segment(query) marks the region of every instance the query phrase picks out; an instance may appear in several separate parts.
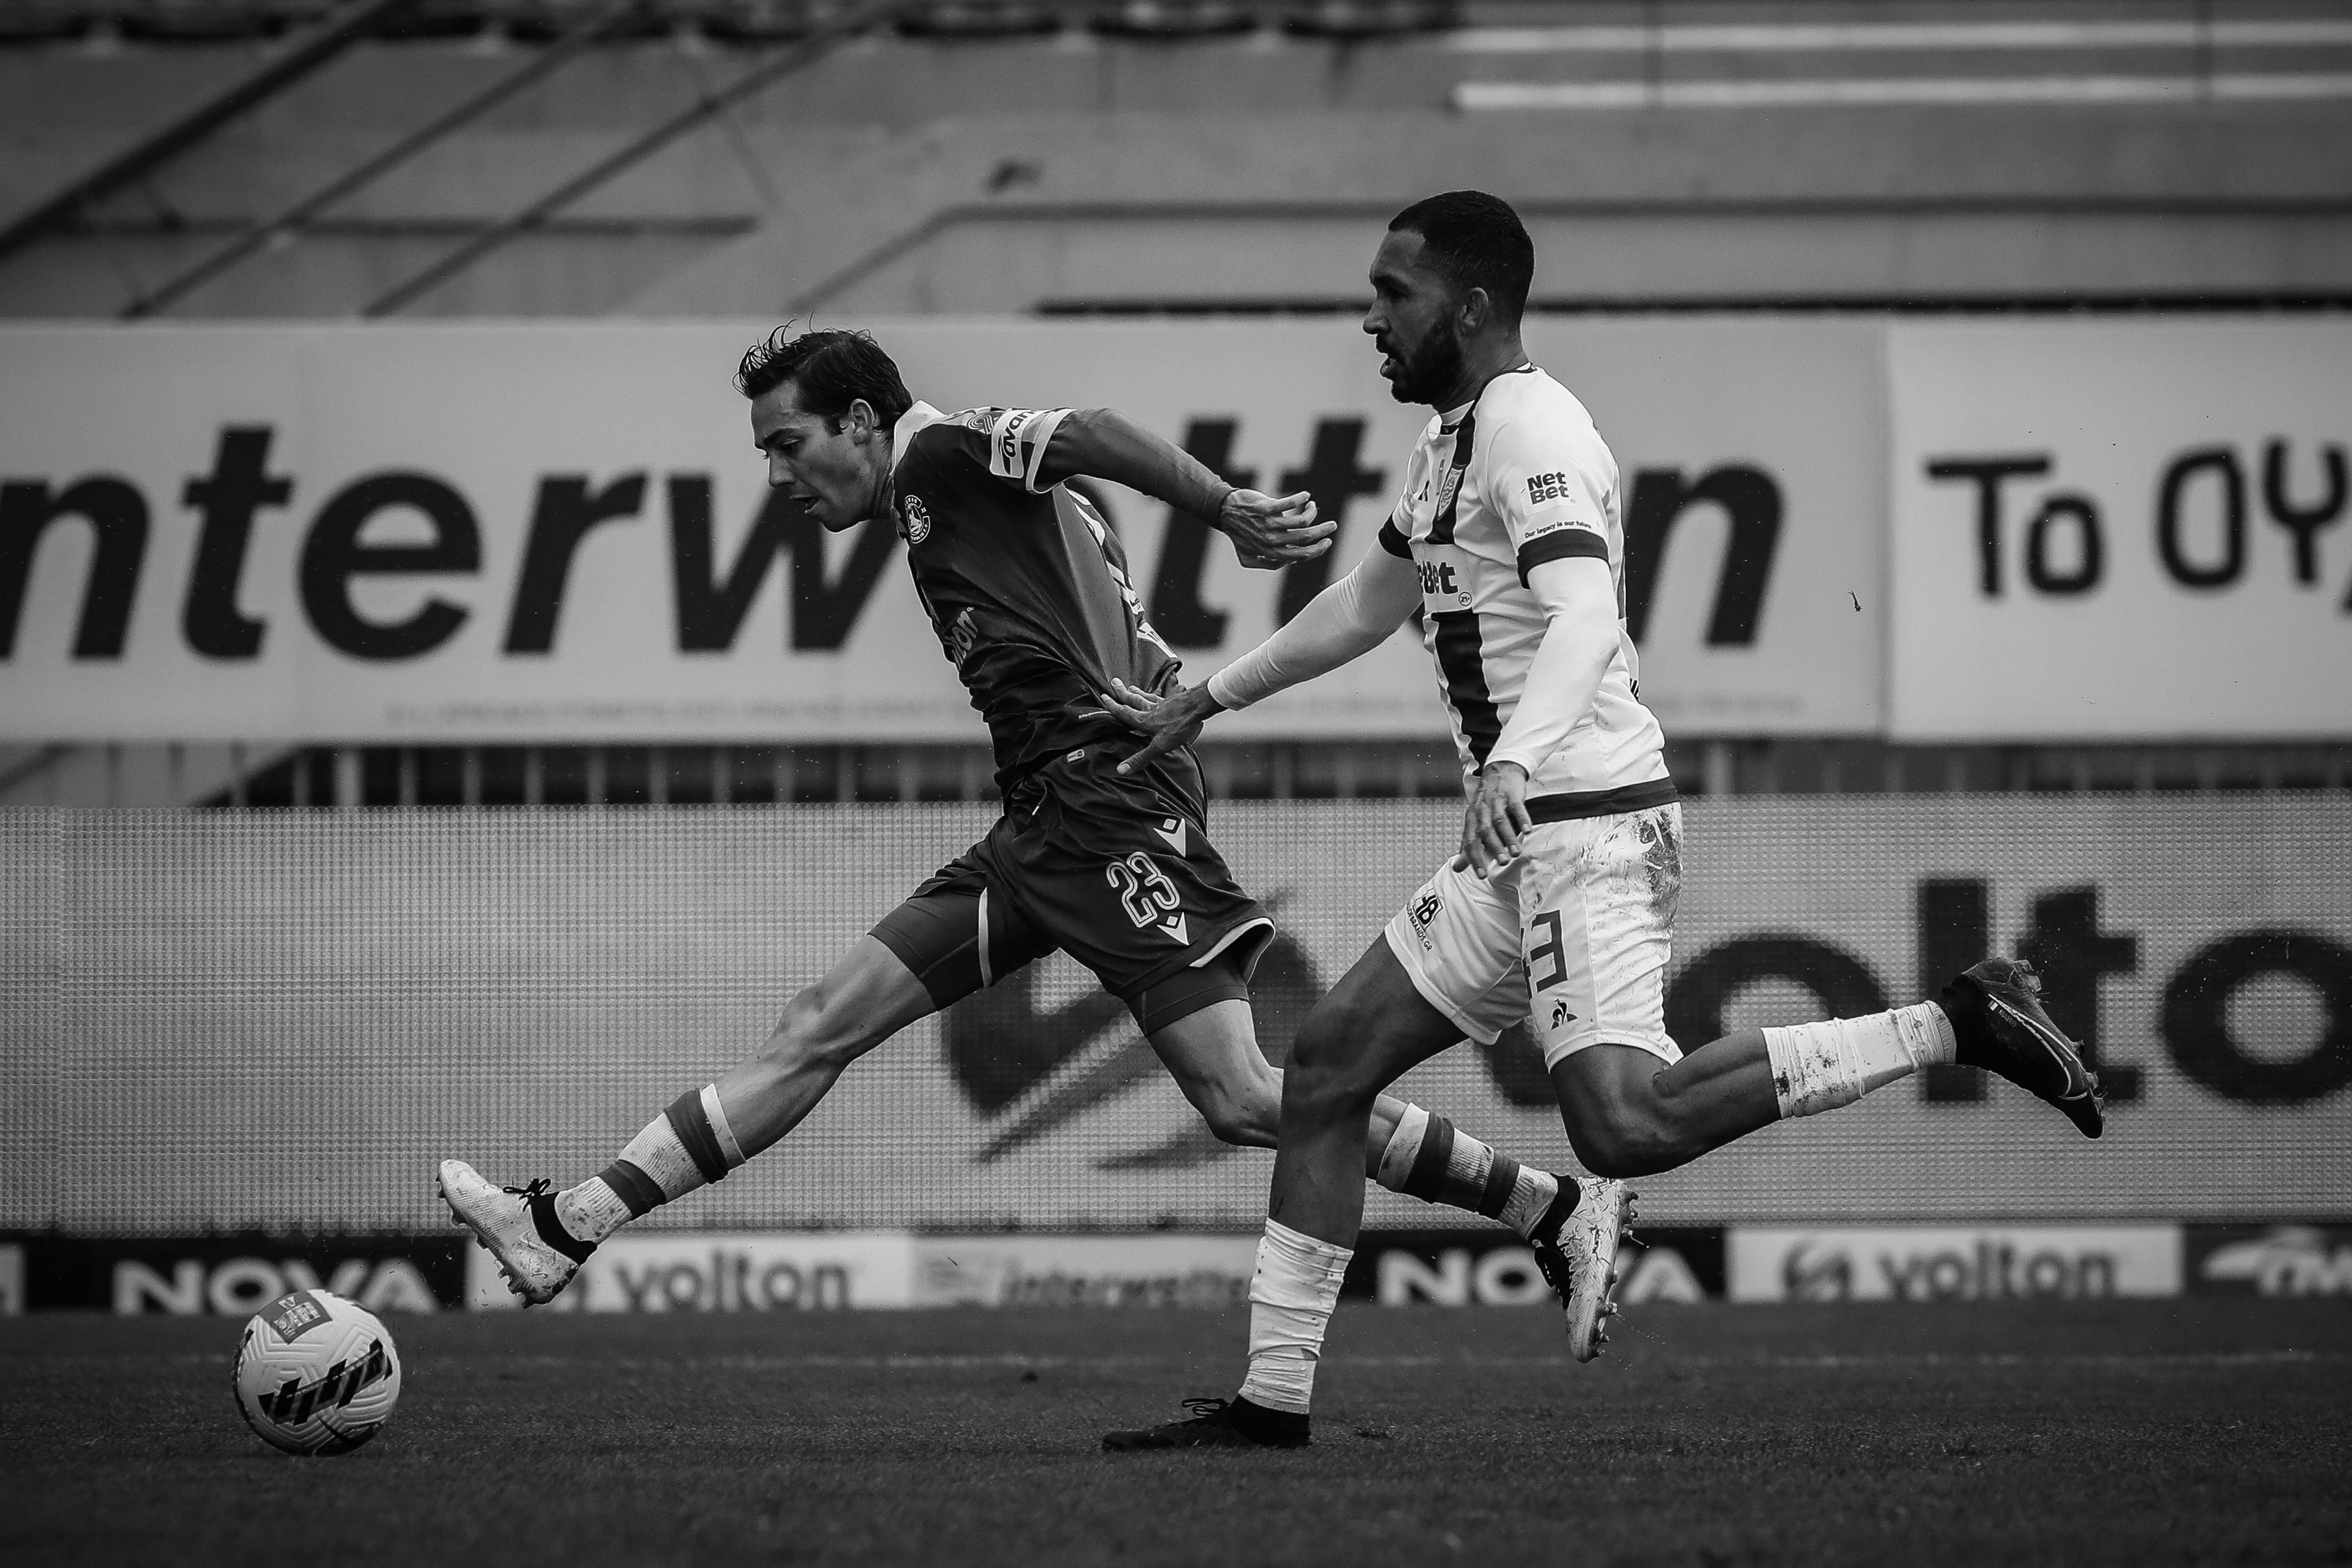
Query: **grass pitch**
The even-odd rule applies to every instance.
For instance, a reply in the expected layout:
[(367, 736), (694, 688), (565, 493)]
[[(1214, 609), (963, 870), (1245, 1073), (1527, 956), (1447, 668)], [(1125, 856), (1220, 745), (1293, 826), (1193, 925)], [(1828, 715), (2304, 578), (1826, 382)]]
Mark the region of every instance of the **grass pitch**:
[(1033, 1310), (637, 1319), (507, 1315), (393, 1320), (407, 1377), (398, 1413), (373, 1444), (342, 1459), (296, 1459), (266, 1448), (242, 1427), (228, 1390), (235, 1321), (72, 1317), (0, 1320), (0, 1562), (541, 1563), (571, 1565), (774, 1563), (1633, 1563), (2352, 1562), (2352, 1304), (2196, 1300), (2066, 1305), (1643, 1308), (1599, 1364), (1570, 1363), (1553, 1310), (1344, 1308), (1319, 1382), (1316, 1447), (1289, 1453), (1101, 1454), (1100, 1431), (1175, 1415), (1181, 1395), (1232, 1391), (1246, 1323), (1238, 1312)]

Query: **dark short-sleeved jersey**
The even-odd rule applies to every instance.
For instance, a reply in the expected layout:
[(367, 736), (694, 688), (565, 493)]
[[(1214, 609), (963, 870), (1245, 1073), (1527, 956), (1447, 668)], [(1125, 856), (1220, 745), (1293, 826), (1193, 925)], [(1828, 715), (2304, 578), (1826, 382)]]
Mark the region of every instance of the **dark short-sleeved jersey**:
[(1093, 504), (1064, 485), (1038, 485), (1046, 445), (1068, 411), (981, 408), (949, 416), (919, 403), (896, 426), (894, 509), (919, 593), (937, 635), (992, 735), (1000, 787), (1053, 756), (1122, 727), (1103, 713), (1098, 695), (1114, 677), (1145, 691), (1164, 692), (1174, 683), (1179, 663), (1150, 623), (1131, 584), (1123, 549)]

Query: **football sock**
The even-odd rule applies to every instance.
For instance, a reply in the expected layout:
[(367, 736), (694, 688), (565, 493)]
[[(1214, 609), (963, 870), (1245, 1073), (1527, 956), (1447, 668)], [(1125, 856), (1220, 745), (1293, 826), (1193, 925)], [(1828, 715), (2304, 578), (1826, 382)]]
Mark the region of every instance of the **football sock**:
[(1328, 1323), (1353, 1250), (1318, 1239), (1268, 1219), (1259, 1244), (1250, 1293), (1252, 1306), (1248, 1372), (1239, 1393), (1244, 1399), (1264, 1408), (1304, 1415), (1309, 1411), (1314, 1376)]
[(1956, 1038), (1948, 1019), (1933, 1002), (1854, 1018), (1763, 1029), (1782, 1119), (1816, 1114), (1842, 1107), (1923, 1067), (1955, 1060)]
[(1522, 1164), (1457, 1129), (1445, 1118), (1409, 1103), (1381, 1157), (1376, 1179), (1385, 1188), (1432, 1202), (1464, 1208), (1500, 1221), (1525, 1237), (1531, 1236), (1559, 1194), (1558, 1180), (1552, 1173)]
[(567, 1231), (584, 1241), (596, 1242), (655, 1207), (719, 1179), (745, 1160), (726, 1118), (715, 1083), (683, 1095), (634, 1137), (612, 1163), (597, 1175), (557, 1195), (556, 1214)]

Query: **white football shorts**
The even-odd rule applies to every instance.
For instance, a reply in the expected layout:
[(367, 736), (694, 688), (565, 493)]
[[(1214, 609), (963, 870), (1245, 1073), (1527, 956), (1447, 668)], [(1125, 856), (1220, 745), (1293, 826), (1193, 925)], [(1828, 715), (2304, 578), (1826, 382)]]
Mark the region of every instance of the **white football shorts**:
[(1682, 1054), (1664, 1028), (1664, 986), (1681, 878), (1679, 805), (1670, 804), (1638, 812), (1537, 825), (1522, 837), (1517, 858), (1486, 880), (1470, 869), (1440, 868), (1387, 925), (1387, 942), (1422, 995), (1478, 1043), (1491, 1043), (1509, 1025), (1528, 1018), (1548, 1070), (1567, 1056), (1598, 1043), (1636, 1046), (1674, 1063)]

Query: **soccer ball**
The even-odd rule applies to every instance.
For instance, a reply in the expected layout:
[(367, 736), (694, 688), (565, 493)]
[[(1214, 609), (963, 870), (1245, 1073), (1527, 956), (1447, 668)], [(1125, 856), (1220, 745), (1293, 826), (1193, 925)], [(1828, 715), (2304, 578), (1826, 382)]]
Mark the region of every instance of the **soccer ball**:
[(392, 1338), (375, 1315), (341, 1296), (321, 1289), (299, 1289), (283, 1296), (254, 1316), (245, 1328), (235, 1366), (234, 1387), (239, 1410), (257, 1435), (281, 1450), (302, 1455), (346, 1454), (368, 1441), (389, 1417), (398, 1396), (403, 1375)]

